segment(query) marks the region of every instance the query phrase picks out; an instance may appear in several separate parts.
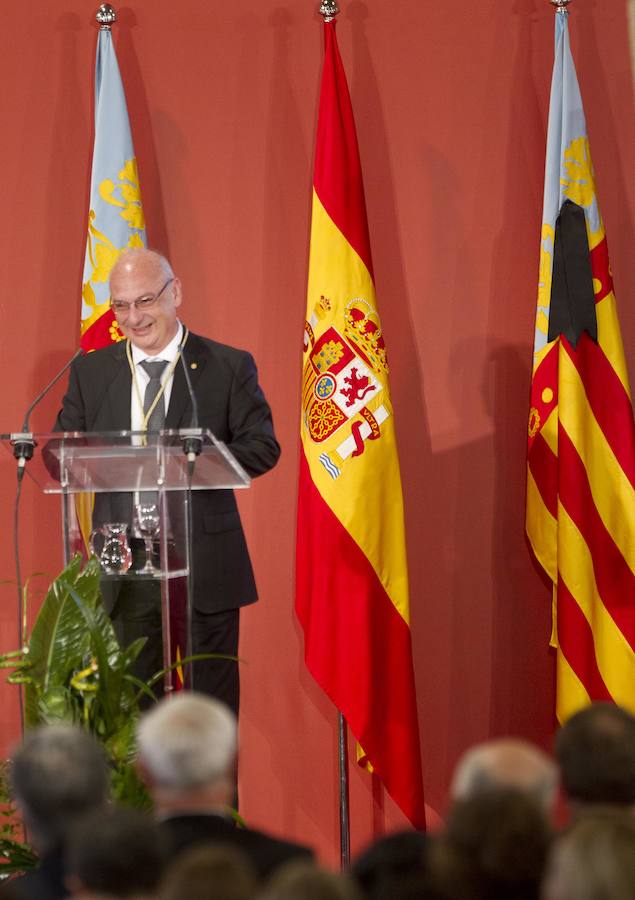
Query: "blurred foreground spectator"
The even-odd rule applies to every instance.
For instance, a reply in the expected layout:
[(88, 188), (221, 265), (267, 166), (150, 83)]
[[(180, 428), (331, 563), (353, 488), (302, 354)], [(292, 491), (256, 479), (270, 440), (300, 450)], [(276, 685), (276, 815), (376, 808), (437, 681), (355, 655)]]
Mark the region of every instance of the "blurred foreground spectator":
[(550, 829), (544, 812), (532, 798), (519, 791), (502, 789), (483, 792), (468, 799), (455, 801), (449, 816), (445, 834), (432, 842), (428, 856), (431, 879), (439, 894), (457, 900), (537, 900), (551, 837)]
[(635, 822), (630, 814), (606, 811), (585, 815), (556, 841), (551, 852), (542, 893), (543, 900), (632, 900), (635, 896)]
[(421, 832), (410, 830), (388, 835), (376, 841), (357, 856), (352, 865), (351, 873), (366, 898), (377, 900), (396, 888), (397, 883), (404, 882), (414, 883), (425, 871), (426, 836)]
[(266, 876), (284, 862), (298, 857), (308, 859), (313, 855), (309, 848), (283, 840), (253, 829), (236, 827), (228, 809), (233, 793), (237, 748), (236, 718), (228, 707), (216, 700), (193, 692), (186, 692), (163, 700), (142, 717), (138, 730), (138, 766), (154, 801), (156, 815), (162, 823), (173, 850), (177, 852), (201, 843), (232, 844), (245, 854), (259, 877)]
[(183, 852), (168, 869), (158, 896), (160, 900), (241, 900), (253, 900), (257, 887), (257, 877), (246, 856), (237, 847), (218, 845), (201, 845)]
[(349, 877), (327, 871), (311, 863), (295, 861), (287, 864), (274, 874), (265, 890), (257, 895), (257, 900), (362, 900), (362, 896), (357, 886)]
[(597, 702), (586, 707), (568, 719), (556, 735), (555, 754), (560, 767), (562, 784), (573, 813), (577, 814), (586, 809), (601, 806), (630, 807), (635, 804), (635, 717), (621, 707), (608, 703)]
[(137, 900), (149, 900), (154, 897), (167, 860), (167, 842), (160, 828), (147, 814), (133, 809), (122, 808), (94, 814), (79, 821), (68, 836), (66, 858), (67, 883), (71, 889), (74, 900), (110, 900), (114, 898), (133, 898)]
[(53, 725), (38, 728), (28, 733), (13, 755), (10, 770), (10, 783), (17, 807), (28, 831), (29, 838), (41, 859), (38, 868), (13, 881), (12, 886), (26, 900), (54, 900), (68, 896), (69, 892), (65, 882), (64, 852), (68, 835), (80, 818), (91, 812), (105, 809), (109, 791), (109, 770), (103, 750), (91, 736), (79, 728), (69, 725)]

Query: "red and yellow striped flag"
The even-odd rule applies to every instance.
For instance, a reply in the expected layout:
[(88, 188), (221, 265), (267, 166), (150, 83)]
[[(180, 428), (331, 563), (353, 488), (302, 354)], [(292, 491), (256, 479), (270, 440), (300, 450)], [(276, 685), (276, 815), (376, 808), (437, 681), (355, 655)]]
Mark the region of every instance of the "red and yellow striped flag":
[(298, 507), (296, 609), (305, 634), (305, 660), (310, 671), (346, 719), (368, 762), (407, 817), (419, 828), (425, 824), (419, 738), (410, 635), (408, 586), (401, 483), (388, 381), (387, 357), (376, 302), (363, 186), (355, 126), (345, 74), (337, 46), (334, 21), (327, 21), (316, 145), (307, 310), (305, 329), (301, 433), (302, 445)]
[(581, 97), (569, 44), (567, 14), (556, 14), (556, 50), (550, 104), (536, 332), (529, 426), (526, 527), (535, 555), (553, 582), (555, 607), (553, 642), (557, 649), (557, 715), (561, 722), (592, 700), (612, 700), (635, 711), (635, 427), (603, 225), (598, 206)]

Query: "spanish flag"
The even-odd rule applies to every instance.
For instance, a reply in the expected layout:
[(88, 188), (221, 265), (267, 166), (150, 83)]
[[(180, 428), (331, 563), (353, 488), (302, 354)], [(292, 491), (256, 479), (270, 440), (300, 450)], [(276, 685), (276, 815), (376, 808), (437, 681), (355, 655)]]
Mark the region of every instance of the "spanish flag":
[(304, 341), (297, 545), (296, 610), (304, 631), (306, 665), (348, 723), (363, 752), (362, 761), (377, 774), (392, 797), (416, 827), (425, 827), (419, 736), (410, 637), (408, 585), (401, 482), (388, 380), (388, 358), (377, 308), (360, 161), (350, 97), (337, 44), (334, 21), (327, 21), (316, 142), (307, 310)]
[(110, 26), (101, 26), (98, 37), (95, 79), (95, 128), (87, 241), (82, 290), (81, 343), (85, 353), (124, 339), (110, 309), (108, 282), (111, 269), (121, 250), (127, 247), (143, 247), (146, 243), (145, 228), (136, 158), (134, 152), (124, 91), (113, 43)]
[(635, 427), (609, 261), (606, 236), (598, 204), (582, 102), (569, 43), (567, 13), (556, 13), (555, 55), (549, 115), (534, 358), (529, 421), (526, 530), (535, 555), (553, 583), (554, 607), (554, 643), (557, 655), (557, 716), (561, 722), (592, 700), (609, 700), (635, 710)]

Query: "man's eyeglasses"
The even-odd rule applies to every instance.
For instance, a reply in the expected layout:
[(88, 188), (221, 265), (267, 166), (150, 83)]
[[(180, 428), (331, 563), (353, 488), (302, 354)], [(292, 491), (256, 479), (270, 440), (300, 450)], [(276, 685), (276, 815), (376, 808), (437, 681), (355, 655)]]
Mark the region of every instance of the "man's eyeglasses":
[(170, 277), (163, 286), (157, 293), (145, 295), (131, 302), (116, 300), (111, 300), (110, 306), (117, 317), (127, 316), (132, 306), (139, 312), (147, 311), (153, 308), (169, 285), (174, 281), (174, 277)]

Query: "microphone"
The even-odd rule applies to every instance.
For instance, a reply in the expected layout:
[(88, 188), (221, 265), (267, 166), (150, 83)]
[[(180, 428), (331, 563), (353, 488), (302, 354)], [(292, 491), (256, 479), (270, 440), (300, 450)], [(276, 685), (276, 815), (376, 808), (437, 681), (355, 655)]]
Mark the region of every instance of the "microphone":
[(32, 458), (36, 443), (32, 435), (29, 431), (29, 420), (34, 409), (44, 398), (77, 358), (84, 352), (81, 346), (59, 371), (44, 389), (40, 393), (31, 404), (26, 411), (22, 426), (22, 432), (11, 434), (11, 443), (14, 457), (18, 460), (18, 481), (22, 481), (26, 462)]
[[(188, 463), (188, 472), (191, 480), (193, 474), (196, 457), (202, 452), (202, 438), (198, 435), (183, 436), (183, 450), (187, 457)], [(192, 408), (192, 413), (190, 421), (190, 429), (199, 429), (198, 405), (196, 396), (194, 392), (187, 366), (185, 360), (184, 347), (181, 352), (180, 358), (187, 386), (189, 396)]]

